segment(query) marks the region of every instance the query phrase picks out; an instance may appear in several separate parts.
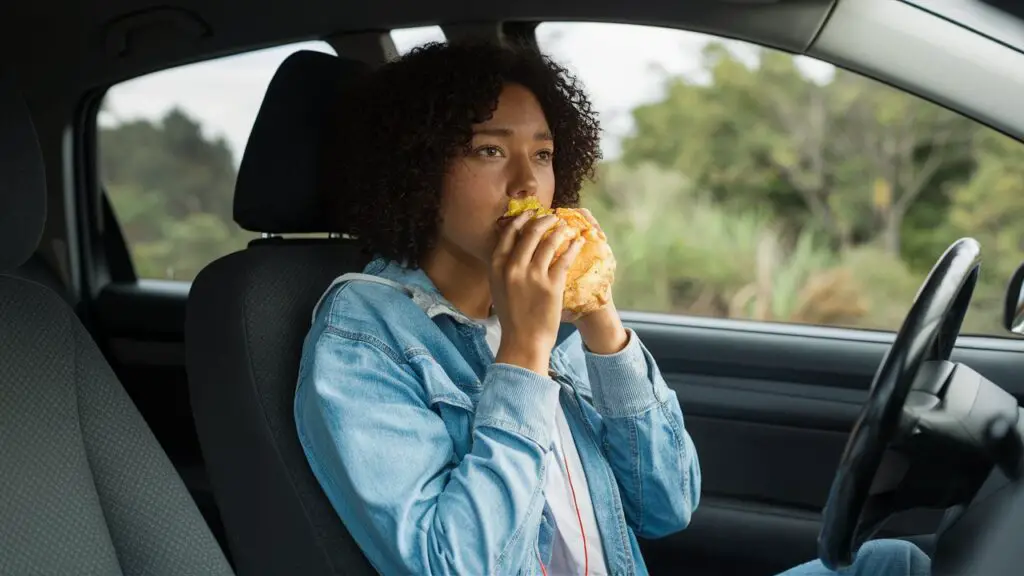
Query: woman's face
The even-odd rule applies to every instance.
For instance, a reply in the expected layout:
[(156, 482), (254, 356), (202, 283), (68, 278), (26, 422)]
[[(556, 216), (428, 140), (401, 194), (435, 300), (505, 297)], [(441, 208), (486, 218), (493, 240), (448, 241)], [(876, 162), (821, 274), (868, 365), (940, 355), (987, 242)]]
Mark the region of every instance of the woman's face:
[(536, 195), (543, 206), (550, 207), (553, 199), (555, 182), (553, 167), (554, 142), (542, 108), (532, 92), (519, 84), (507, 84), (500, 94), (496, 110), (488, 121), (473, 126), (473, 136), (467, 153), (454, 158), (448, 165), (443, 182), (441, 205), (441, 223), (437, 247), (450, 251), (457, 257), (468, 257), (485, 263), (489, 261), (497, 239), (496, 221), (505, 213), (510, 199)]

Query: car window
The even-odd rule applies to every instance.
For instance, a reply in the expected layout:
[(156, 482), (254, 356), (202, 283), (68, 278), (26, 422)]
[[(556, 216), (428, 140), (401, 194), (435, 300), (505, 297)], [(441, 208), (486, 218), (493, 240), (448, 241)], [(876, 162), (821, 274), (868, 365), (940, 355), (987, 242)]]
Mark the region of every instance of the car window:
[(164, 70), (111, 86), (102, 103), (98, 120), (99, 176), (122, 230), (138, 278), (191, 281), (206, 264), (243, 247), (256, 235), (242, 229), (232, 220), (232, 198), (239, 163), (266, 89), (277, 68), (290, 54), (303, 49), (335, 54), (326, 42), (306, 42), (241, 54)]
[(608, 232), (619, 263), (615, 293), (618, 308), (625, 310), (890, 330), (897, 329), (931, 266), (954, 240), (969, 235), (982, 243), (984, 265), (963, 333), (1001, 335), (1001, 303), (1004, 287), (1024, 254), (1024, 145), (968, 119), (888, 86), (822, 62), (748, 44), (685, 31), (603, 23), (544, 23), (536, 29), (539, 47), (575, 72), (588, 90), (605, 128), (597, 179), (583, 191), (583, 203), (593, 211)]
[(440, 26), (426, 26), (424, 27), (417, 27), (397, 29), (391, 30), (390, 35), (399, 55), (404, 55), (416, 47), (433, 42), (445, 42), (446, 38), (442, 29)]
[[(169, 69), (117, 84), (109, 89), (100, 108), (98, 138), (100, 178), (122, 229), (138, 278), (191, 281), (205, 265), (222, 256), (242, 248), (257, 235), (239, 228), (232, 219), (232, 198), (239, 162), (268, 84), (281, 62), (294, 52), (305, 49), (335, 54), (326, 42), (315, 41), (276, 47)], [(440, 26), (394, 29), (390, 34), (400, 55), (424, 43), (445, 40)]]

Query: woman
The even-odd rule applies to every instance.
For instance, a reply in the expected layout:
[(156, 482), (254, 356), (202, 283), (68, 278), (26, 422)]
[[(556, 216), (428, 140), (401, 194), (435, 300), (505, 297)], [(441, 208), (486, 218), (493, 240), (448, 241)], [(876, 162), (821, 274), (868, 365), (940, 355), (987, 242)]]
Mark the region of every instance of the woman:
[[(544, 206), (577, 206), (582, 179), (590, 177), (599, 155), (599, 127), (586, 95), (568, 72), (533, 50), (433, 44), (415, 51), (375, 72), (345, 115), (357, 117), (341, 148), (346, 210), (339, 212), (375, 259), (359, 274), (340, 277), (320, 299), (305, 345), (295, 404), (296, 426), (310, 465), (337, 512), (372, 564), (383, 574), (647, 574), (635, 535), (654, 539), (685, 529), (699, 500), (701, 476), (695, 448), (685, 428), (679, 402), (635, 333), (623, 327), (613, 303), (576, 319), (562, 313), (562, 294), (567, 268), (581, 248), (577, 241), (560, 257), (556, 250), (569, 236), (555, 218), (501, 218), (511, 200), (535, 197)], [(858, 558), (859, 574), (926, 574), (927, 557), (907, 543), (878, 542)], [(794, 568), (792, 574), (829, 574), (817, 563)]]

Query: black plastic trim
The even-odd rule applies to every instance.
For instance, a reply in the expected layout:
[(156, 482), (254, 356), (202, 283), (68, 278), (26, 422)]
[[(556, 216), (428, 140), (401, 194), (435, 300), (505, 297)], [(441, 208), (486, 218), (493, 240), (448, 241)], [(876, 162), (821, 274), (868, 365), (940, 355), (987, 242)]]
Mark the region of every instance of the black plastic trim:
[[(629, 313), (622, 313), (624, 320), (639, 333), (665, 374), (710, 375), (718, 378), (799, 384), (866, 391), (875, 372), (894, 339), (894, 333), (816, 326), (775, 324), (735, 320)], [(964, 362), (1019, 398), (1024, 398), (1024, 378), (1020, 378), (1020, 366), (1024, 364), (1024, 339), (962, 336), (957, 342), (952, 357), (954, 362)]]
[(126, 240), (124, 238), (122, 230), (105, 187), (100, 184), (100, 201), (102, 205), (103, 222), (101, 235), (110, 281), (121, 283), (128, 283), (136, 281), (137, 277)]

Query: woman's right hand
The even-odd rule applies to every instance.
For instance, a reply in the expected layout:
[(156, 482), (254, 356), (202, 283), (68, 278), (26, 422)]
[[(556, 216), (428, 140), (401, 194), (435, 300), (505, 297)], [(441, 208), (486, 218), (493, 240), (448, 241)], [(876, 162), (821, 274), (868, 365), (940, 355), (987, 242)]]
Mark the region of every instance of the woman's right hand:
[[(517, 365), (546, 376), (551, 352), (556, 340), (562, 313), (563, 294), (568, 270), (582, 247), (584, 241), (578, 237), (563, 254), (556, 259), (555, 255), (559, 247), (572, 236), (572, 232), (553, 214), (532, 220), (532, 212), (526, 212), (507, 222), (500, 223), (499, 238), (491, 260), (490, 281), (494, 306), (502, 329), (502, 336), (495, 362)], [(552, 233), (544, 237), (545, 232), (553, 228)]]

